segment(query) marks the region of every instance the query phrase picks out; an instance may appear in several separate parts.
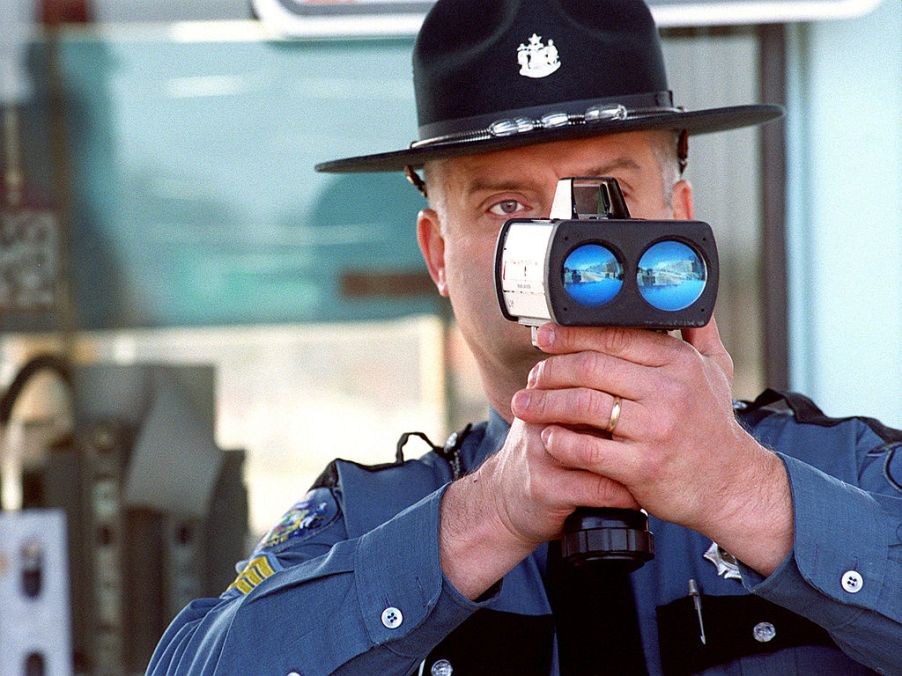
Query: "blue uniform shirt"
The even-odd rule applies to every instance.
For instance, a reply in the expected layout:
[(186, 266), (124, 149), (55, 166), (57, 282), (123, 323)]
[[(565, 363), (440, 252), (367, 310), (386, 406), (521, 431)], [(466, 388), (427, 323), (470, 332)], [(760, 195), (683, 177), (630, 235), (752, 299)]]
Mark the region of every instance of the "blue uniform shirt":
[[(178, 615), (164, 634), (149, 666), (148, 674), (427, 674), (441, 656), (432, 649), (471, 624), (477, 628), (468, 635), (474, 651), (509, 645), (509, 665), (543, 647), (539, 636), (548, 633), (548, 658), (541, 671), (559, 674), (550, 605), (544, 584), (548, 545), (539, 547), (478, 602), (467, 600), (446, 580), (439, 565), (439, 501), (454, 475), (453, 464), (434, 451), (420, 459), (372, 468), (345, 461), (334, 462), (329, 480), (314, 488), (264, 537), (229, 588), (220, 597), (195, 600)], [(736, 635), (724, 654), (701, 670), (706, 674), (809, 674), (902, 673), (902, 434), (865, 419), (826, 419), (804, 399), (789, 398), (794, 410), (758, 404), (740, 412), (740, 420), (762, 444), (774, 450), (785, 463), (791, 484), (795, 524), (795, 546), (780, 567), (766, 579), (717, 551), (708, 538), (682, 527), (651, 518), (657, 557), (632, 575), (646, 665), (651, 674), (665, 674), (660, 647), (695, 636), (698, 620), (687, 600), (687, 581), (693, 579), (703, 594), (702, 612), (711, 641), (703, 650), (717, 650), (716, 636)], [(501, 447), (509, 427), (494, 411), (488, 422), (475, 427), (460, 447), (459, 461), (468, 472)], [(824, 627), (833, 641), (782, 645), (780, 641), (793, 632), (793, 613)], [(530, 669), (506, 673), (536, 673), (540, 659)]]

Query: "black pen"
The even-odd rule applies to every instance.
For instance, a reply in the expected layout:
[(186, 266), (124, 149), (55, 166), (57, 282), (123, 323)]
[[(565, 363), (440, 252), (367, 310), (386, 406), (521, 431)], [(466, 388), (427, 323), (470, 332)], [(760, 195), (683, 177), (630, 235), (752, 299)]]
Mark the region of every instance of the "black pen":
[(689, 579), (688, 586), (689, 595), (693, 598), (693, 604), (697, 615), (700, 632), (700, 639), (702, 644), (706, 645), (706, 639), (703, 621), (701, 599), (698, 585), (694, 579)]

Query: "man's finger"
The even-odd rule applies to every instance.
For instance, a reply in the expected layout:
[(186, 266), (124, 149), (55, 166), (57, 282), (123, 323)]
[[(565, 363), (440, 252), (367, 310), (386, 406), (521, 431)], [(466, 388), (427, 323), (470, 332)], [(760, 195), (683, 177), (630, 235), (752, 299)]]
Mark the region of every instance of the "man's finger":
[(634, 438), (649, 426), (643, 407), (630, 400), (588, 388), (573, 388), (557, 390), (546, 390), (528, 389), (517, 392), (512, 399), (511, 408), (516, 417), (533, 424), (558, 424), (592, 428), (601, 432), (612, 432), (619, 437)]
[(629, 491), (621, 484), (609, 478), (583, 470), (572, 470), (560, 473), (559, 495), (565, 495), (576, 505), (586, 507), (611, 507), (629, 509), (637, 509), (641, 507)]
[(682, 329), (683, 339), (694, 347), (700, 354), (714, 360), (731, 381), (733, 376), (733, 362), (722, 341), (715, 321), (713, 317), (705, 327)]
[(542, 430), (541, 436), (546, 452), (565, 466), (574, 469), (580, 469), (599, 474), (613, 480), (624, 484), (635, 477), (639, 470), (637, 457), (634, 449), (624, 442), (616, 441), (554, 425), (551, 425)]
[(537, 332), (537, 345), (543, 351), (550, 354), (561, 354), (591, 350), (622, 358), (631, 362), (648, 366), (663, 366), (669, 362), (675, 350), (679, 349), (678, 340), (664, 333), (641, 329), (618, 327), (566, 327), (550, 323), (540, 327)]
[(554, 355), (536, 364), (530, 372), (528, 379), (528, 387), (542, 389), (560, 389), (574, 387), (587, 387), (638, 401), (652, 394), (655, 388), (655, 380), (650, 377), (649, 368), (632, 362), (595, 351), (583, 351), (583, 352)]

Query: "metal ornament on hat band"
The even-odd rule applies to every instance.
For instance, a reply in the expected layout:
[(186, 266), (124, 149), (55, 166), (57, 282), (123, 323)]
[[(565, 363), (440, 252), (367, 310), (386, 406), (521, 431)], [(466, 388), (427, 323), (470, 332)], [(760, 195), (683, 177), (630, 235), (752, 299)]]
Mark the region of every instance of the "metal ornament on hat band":
[(538, 118), (520, 117), (499, 120), (482, 129), (446, 134), (412, 142), (409, 148), (478, 141), (509, 137), (518, 134), (541, 130), (557, 129), (571, 126), (588, 125), (600, 122), (629, 120), (668, 113), (681, 113), (686, 111), (681, 107), (628, 108), (623, 104), (603, 105), (592, 105), (583, 113), (571, 113), (560, 111), (548, 113)]
[[(619, 103), (600, 103), (589, 106), (583, 113), (554, 112), (545, 114), (538, 118), (523, 116), (495, 121), (486, 128), (474, 131), (455, 132), (410, 142), (411, 149), (460, 143), (486, 141), (492, 139), (509, 137), (538, 130), (561, 128), (578, 125), (589, 125), (600, 122), (635, 119), (667, 113), (682, 113), (687, 111), (683, 106), (657, 106), (637, 108), (631, 108)], [(403, 170), (407, 179), (425, 198), (427, 194), (425, 182), (417, 173), (413, 165), (406, 165)], [(678, 145), (678, 159), (681, 176), (686, 167), (688, 155), (688, 135), (685, 130), (680, 133)]]

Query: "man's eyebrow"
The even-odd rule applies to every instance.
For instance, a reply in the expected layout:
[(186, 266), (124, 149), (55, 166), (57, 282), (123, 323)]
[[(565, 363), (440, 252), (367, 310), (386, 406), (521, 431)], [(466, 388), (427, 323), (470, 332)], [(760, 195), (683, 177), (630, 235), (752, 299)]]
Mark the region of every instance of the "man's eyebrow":
[(473, 194), (479, 192), (505, 192), (529, 190), (535, 190), (536, 186), (534, 182), (528, 180), (498, 179), (494, 179), (490, 177), (477, 177), (467, 183), (464, 190), (465, 194)]
[[(464, 185), (464, 194), (472, 194), (479, 192), (501, 192), (531, 190), (537, 191), (542, 187), (533, 180), (527, 179), (521, 180), (505, 178), (481, 177), (476, 177)], [(619, 157), (607, 162), (586, 169), (580, 176), (607, 176), (618, 170), (641, 170), (640, 165), (630, 157)]]
[(606, 176), (617, 170), (627, 169), (630, 170), (641, 170), (640, 166), (634, 159), (627, 157), (621, 157), (591, 168), (587, 169), (585, 176)]

